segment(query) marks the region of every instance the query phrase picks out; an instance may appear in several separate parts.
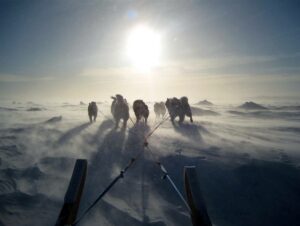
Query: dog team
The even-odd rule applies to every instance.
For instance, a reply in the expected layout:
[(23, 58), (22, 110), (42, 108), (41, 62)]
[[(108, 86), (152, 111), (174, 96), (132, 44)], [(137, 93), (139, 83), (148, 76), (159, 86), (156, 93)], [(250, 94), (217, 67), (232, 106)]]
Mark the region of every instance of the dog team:
[[(170, 118), (171, 122), (174, 123), (175, 118), (179, 116), (179, 123), (183, 122), (186, 116), (190, 118), (190, 122), (193, 122), (192, 114), (190, 106), (188, 102), (188, 97), (182, 97), (179, 99), (174, 97), (172, 98), (167, 98), (166, 102), (156, 102), (154, 105), (154, 111), (157, 118), (163, 117), (166, 115), (166, 111), (168, 111)], [(123, 122), (123, 128), (126, 128), (128, 119), (130, 118), (129, 111), (129, 106), (126, 99), (122, 95), (118, 94), (111, 97), (113, 100), (111, 106), (111, 113), (115, 121), (115, 126), (118, 127), (121, 118)], [(149, 108), (143, 100), (138, 99), (134, 101), (132, 106), (136, 119), (137, 124), (141, 119), (145, 119), (144, 120), (147, 125), (147, 120), (149, 116)], [(96, 102), (91, 102), (88, 106), (88, 115), (91, 122), (96, 121), (98, 109)]]

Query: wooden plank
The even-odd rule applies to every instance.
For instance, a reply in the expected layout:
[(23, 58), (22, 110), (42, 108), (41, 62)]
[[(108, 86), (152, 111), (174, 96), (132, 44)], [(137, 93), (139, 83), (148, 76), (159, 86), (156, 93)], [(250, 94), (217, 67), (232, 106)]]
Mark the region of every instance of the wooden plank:
[(208, 215), (205, 203), (201, 193), (200, 186), (199, 181), (198, 183), (196, 169), (194, 166), (185, 166), (184, 169), (184, 178), (185, 190), (186, 192), (188, 205), (190, 206), (191, 212), (191, 217), (193, 225), (194, 226), (212, 226), (212, 224)]
[(64, 203), (56, 223), (56, 226), (61, 226), (68, 225), (72, 224), (76, 220), (78, 208), (79, 208), (81, 197), (83, 190), (85, 182), (87, 169), (87, 160), (83, 159), (77, 159), (74, 167), (72, 176), (64, 199)]

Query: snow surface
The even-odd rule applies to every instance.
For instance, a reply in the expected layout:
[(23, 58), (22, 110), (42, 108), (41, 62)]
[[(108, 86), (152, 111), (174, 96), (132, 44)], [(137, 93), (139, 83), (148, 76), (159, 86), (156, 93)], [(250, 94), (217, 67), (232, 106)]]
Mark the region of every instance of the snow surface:
[[(226, 105), (214, 105), (200, 109), (194, 106), (194, 123), (185, 122), (182, 126), (166, 121), (148, 140), (151, 151), (145, 150), (142, 157), (96, 206), (79, 225), (120, 225), (124, 226), (147, 225), (155, 226), (172, 225), (191, 225), (188, 213), (183, 204), (167, 181), (161, 179), (162, 174), (155, 161), (162, 162), (179, 189), (183, 192), (183, 166), (188, 165), (196, 165), (198, 177), (209, 214), (214, 225), (222, 226), (283, 225), (299, 225), (300, 199), (300, 116), (299, 105), (291, 106), (283, 105), (268, 107), (269, 110), (244, 111), (236, 106)], [(143, 138), (160, 120), (155, 119), (152, 104), (148, 126), (141, 123), (135, 126), (129, 121), (127, 130), (114, 129), (114, 123), (109, 112), (110, 105), (99, 101), (98, 106), (101, 111), (98, 115), (97, 123), (88, 123), (87, 106), (77, 103), (36, 104), (31, 102), (23, 103), (15, 103), (2, 102), (0, 106), (0, 225), (10, 226), (19, 225), (54, 225), (61, 208), (66, 190), (77, 158), (88, 159), (88, 173), (79, 215), (128, 163), (130, 159), (143, 149)], [(41, 109), (29, 112), (28, 109)]]

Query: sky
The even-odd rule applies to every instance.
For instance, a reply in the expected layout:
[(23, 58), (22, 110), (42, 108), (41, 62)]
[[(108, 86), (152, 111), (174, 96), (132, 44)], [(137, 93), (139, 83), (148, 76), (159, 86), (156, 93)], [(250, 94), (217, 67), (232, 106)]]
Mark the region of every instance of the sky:
[[(88, 1), (66, 0), (59, 1), (33, 0), (8, 1), (0, 0), (0, 100), (38, 100), (42, 101), (93, 100), (108, 100), (112, 94), (122, 93), (129, 100), (139, 99), (152, 100), (159, 100), (175, 96), (187, 96), (193, 101), (204, 99), (228, 101), (235, 100), (248, 100), (261, 97), (292, 98), (296, 99), (300, 97), (300, 1), (260, 0), (130, 0), (92, 0)], [(129, 33), (140, 24), (146, 25), (160, 36), (160, 50), (159, 63), (146, 72), (138, 70), (129, 59), (126, 51)]]

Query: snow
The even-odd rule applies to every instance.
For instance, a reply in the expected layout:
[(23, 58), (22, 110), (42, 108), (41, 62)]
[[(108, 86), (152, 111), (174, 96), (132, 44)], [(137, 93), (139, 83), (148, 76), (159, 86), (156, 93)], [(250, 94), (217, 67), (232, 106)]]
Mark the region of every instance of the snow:
[(214, 104), (209, 101), (205, 99), (206, 100), (200, 101), (196, 104), (198, 105), (202, 105), (211, 106)]
[[(196, 165), (198, 177), (209, 214), (214, 225), (226, 226), (255, 225), (297, 225), (300, 208), (300, 155), (299, 150), (300, 112), (297, 104), (292, 106), (285, 104), (273, 106), (264, 103), (268, 110), (247, 111), (232, 105), (217, 105), (197, 107), (193, 106), (195, 123), (191, 124), (187, 119), (181, 127), (168, 121), (161, 125), (148, 140), (150, 150), (146, 149), (141, 156), (125, 175), (82, 221), (79, 225), (191, 225), (187, 210), (168, 182), (161, 179), (162, 173), (155, 162), (159, 161), (165, 166), (178, 188), (183, 194), (183, 167), (187, 165)], [(40, 104), (31, 102), (19, 103), (0, 102), (0, 225), (10, 226), (19, 225), (54, 225), (60, 210), (76, 159), (83, 158), (88, 159), (88, 172), (79, 214), (88, 207), (112, 180), (128, 163), (131, 159), (143, 150), (144, 135), (149, 133), (160, 120), (154, 118), (153, 103), (149, 103), (150, 115), (148, 126), (141, 123), (135, 126), (129, 121), (127, 130), (114, 129), (114, 123), (110, 114), (110, 104), (98, 101), (99, 112), (97, 122), (90, 124), (87, 113), (87, 106), (77, 103), (56, 103)], [(26, 111), (31, 108), (43, 109), (40, 111)]]
[(267, 109), (267, 108), (261, 105), (254, 102), (253, 102), (249, 101), (251, 102), (246, 102), (242, 105), (239, 107), (241, 108), (249, 110), (258, 110)]

